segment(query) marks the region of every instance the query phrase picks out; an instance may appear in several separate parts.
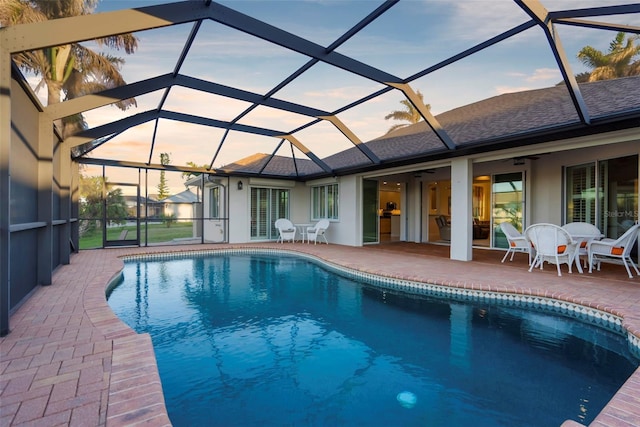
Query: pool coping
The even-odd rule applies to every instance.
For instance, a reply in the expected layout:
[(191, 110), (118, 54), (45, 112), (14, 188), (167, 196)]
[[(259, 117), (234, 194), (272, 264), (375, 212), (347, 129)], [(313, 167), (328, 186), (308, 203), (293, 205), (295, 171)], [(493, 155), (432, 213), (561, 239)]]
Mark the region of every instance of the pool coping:
[[(83, 425), (125, 426), (142, 423), (153, 426), (170, 426), (152, 344), (149, 334), (138, 334), (118, 319), (108, 305), (105, 295), (107, 289), (121, 273), (125, 257), (150, 257), (176, 253), (229, 252), (256, 252), (289, 253), (310, 257), (329, 266), (356, 274), (384, 276), (383, 282), (390, 286), (397, 283), (426, 288), (433, 286), (463, 295), (476, 295), (483, 294), (508, 295), (519, 301), (531, 297), (534, 304), (544, 301), (563, 301), (570, 312), (584, 307), (597, 312), (605, 313), (619, 320), (636, 347), (640, 341), (640, 310), (595, 300), (592, 295), (582, 296), (556, 290), (500, 284), (486, 284), (479, 280), (451, 280), (451, 273), (443, 277), (437, 267), (457, 261), (438, 259), (438, 265), (430, 265), (428, 276), (417, 267), (412, 272), (402, 268), (394, 270), (375, 262), (367, 264), (358, 257), (366, 248), (293, 244), (285, 246), (278, 244), (245, 244), (238, 245), (175, 246), (156, 248), (122, 248), (97, 251), (85, 251), (73, 256), (71, 264), (62, 267), (54, 273), (54, 285), (40, 288), (12, 315), (11, 322), (19, 329), (21, 320), (28, 321), (30, 312), (40, 305), (46, 305), (58, 287), (69, 287), (71, 296), (81, 294), (79, 314), (90, 322), (91, 338), (75, 342), (65, 342), (63, 346), (86, 346), (91, 343), (93, 351), (78, 364), (77, 388), (88, 369), (96, 369), (90, 358), (101, 354), (103, 375), (92, 384), (101, 391), (95, 395), (99, 405), (98, 410), (75, 397), (67, 409), (50, 410), (49, 399), (41, 411), (33, 410), (31, 417), (24, 408), (43, 400), (37, 391), (49, 384), (51, 397), (62, 376), (70, 374), (60, 370), (47, 378), (39, 378), (40, 369), (49, 365), (32, 366), (35, 358), (30, 358), (23, 370), (17, 369), (28, 353), (29, 333), (14, 331), (0, 341), (3, 357), (0, 361), (0, 368), (3, 373), (0, 409), (14, 412), (7, 425), (18, 425), (21, 421), (30, 422), (65, 416), (70, 424), (85, 412), (91, 421)], [(590, 425), (614, 427), (640, 425), (640, 368), (625, 383)], [(424, 262), (426, 257), (402, 253), (395, 264), (406, 261), (410, 265)], [(16, 384), (31, 376), (31, 385), (21, 393), (6, 394)], [(566, 427), (582, 425), (573, 421), (567, 421), (561, 426)], [(543, 278), (548, 283), (556, 283), (551, 274)], [(9, 420), (8, 415), (2, 415), (1, 422)], [(57, 357), (53, 354), (50, 365)], [(24, 348), (21, 355), (17, 348)], [(62, 345), (56, 346), (62, 352)]]

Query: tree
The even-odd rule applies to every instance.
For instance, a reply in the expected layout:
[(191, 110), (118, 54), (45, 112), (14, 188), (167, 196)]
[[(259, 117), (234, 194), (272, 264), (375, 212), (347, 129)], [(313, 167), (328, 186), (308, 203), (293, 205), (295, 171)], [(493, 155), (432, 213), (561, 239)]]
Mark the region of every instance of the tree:
[[(46, 86), (47, 92), (47, 101), (49, 105), (87, 94), (126, 84), (119, 70), (125, 60), (108, 54), (97, 53), (78, 43), (73, 43), (14, 55), (13, 60), (24, 71), (32, 73), (41, 78), (36, 90)], [(47, 21), (54, 19), (91, 14), (99, 0), (1, 0), (0, 5), (0, 25), (6, 26)], [(123, 34), (94, 40), (100, 46), (105, 46), (119, 50), (123, 48), (128, 55), (137, 49), (137, 39), (131, 34)], [(60, 123), (63, 138), (87, 127), (81, 114), (61, 119)], [(115, 103), (122, 111), (135, 104), (135, 99), (132, 98)]]
[[(160, 175), (160, 181), (157, 186), (158, 192), (158, 200), (163, 200), (170, 195), (169, 189), (165, 175), (165, 170), (161, 170)], [(161, 164), (166, 166), (170, 164), (170, 157), (169, 153), (160, 153), (160, 160)]]
[[(108, 179), (100, 176), (92, 176), (88, 177), (80, 174), (79, 192), (80, 196), (79, 209), (80, 218), (87, 220), (83, 227), (83, 232), (92, 231), (97, 230), (102, 223), (103, 217), (103, 189), (109, 189)], [(106, 191), (107, 213), (107, 217), (110, 223), (123, 224), (124, 220), (127, 216), (127, 209), (124, 197), (120, 188), (117, 188)]]
[[(576, 74), (575, 77), (577, 83), (584, 83), (588, 82), (590, 77), (590, 73), (588, 72), (581, 72), (583, 73)], [(564, 84), (564, 81), (562, 81), (558, 84)]]
[[(393, 125), (386, 133), (390, 133), (395, 130), (404, 127), (417, 123), (422, 120), (422, 116), (409, 100), (403, 99), (400, 103), (406, 108), (403, 110), (396, 110), (385, 116), (386, 121), (390, 119), (399, 120), (409, 122), (407, 123), (401, 123)], [(417, 95), (422, 103), (423, 101), (423, 94), (419, 91), (417, 91)], [(425, 105), (427, 109), (430, 109), (430, 104)]]
[[(183, 180), (187, 180), (191, 178), (192, 177), (199, 176), (202, 174), (199, 172), (186, 171), (182, 172), (182, 178)], [(195, 168), (199, 168), (208, 169), (209, 165), (208, 164), (198, 165), (194, 162), (190, 161), (186, 165)]]
[(634, 43), (640, 36), (635, 35), (629, 36), (625, 39), (625, 33), (619, 31), (614, 39), (610, 44), (608, 52), (604, 53), (590, 46), (583, 47), (580, 51), (577, 56), (583, 64), (591, 68), (590, 76), (588, 81), (596, 81), (631, 76), (640, 75), (640, 60), (632, 61), (636, 56), (640, 55), (640, 45), (636, 46)]

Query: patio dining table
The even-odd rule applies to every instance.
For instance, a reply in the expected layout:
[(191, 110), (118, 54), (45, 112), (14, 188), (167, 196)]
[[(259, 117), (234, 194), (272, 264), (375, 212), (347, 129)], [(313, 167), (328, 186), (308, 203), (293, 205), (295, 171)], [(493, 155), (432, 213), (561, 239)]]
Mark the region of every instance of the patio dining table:
[(574, 256), (574, 261), (579, 273), (583, 274), (583, 271), (580, 260), (580, 255), (587, 255), (586, 249), (589, 242), (593, 240), (599, 240), (605, 237), (603, 234), (576, 234), (570, 233), (572, 240), (577, 243), (576, 250)]
[(312, 224), (310, 223), (296, 223), (293, 225), (297, 228), (297, 232), (301, 237), (301, 242), (304, 243), (306, 239), (307, 232), (307, 228), (312, 226)]

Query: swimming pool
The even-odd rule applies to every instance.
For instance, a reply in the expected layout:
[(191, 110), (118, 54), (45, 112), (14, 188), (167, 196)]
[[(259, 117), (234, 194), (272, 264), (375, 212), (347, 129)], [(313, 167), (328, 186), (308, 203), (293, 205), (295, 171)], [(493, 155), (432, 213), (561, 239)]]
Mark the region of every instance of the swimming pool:
[(588, 424), (638, 365), (622, 335), (564, 317), (523, 310), (513, 303), (469, 302), (460, 297), (442, 301), (423, 295), (410, 295), (342, 277), (303, 257), (232, 253), (186, 258), (126, 261), (122, 282), (109, 294), (109, 304), (123, 321), (139, 332), (148, 332), (152, 335), (169, 414), (174, 425), (437, 425), (522, 426), (559, 425), (567, 418)]

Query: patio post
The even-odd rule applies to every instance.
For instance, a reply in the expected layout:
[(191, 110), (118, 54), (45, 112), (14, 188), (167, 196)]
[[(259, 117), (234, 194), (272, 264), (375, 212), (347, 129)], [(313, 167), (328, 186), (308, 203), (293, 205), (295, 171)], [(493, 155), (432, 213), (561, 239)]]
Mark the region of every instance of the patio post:
[(471, 159), (465, 158), (457, 158), (451, 161), (451, 235), (450, 258), (455, 260), (468, 261), (472, 260), (472, 191), (473, 165)]
[(37, 221), (45, 225), (38, 229), (37, 268), (38, 285), (51, 285), (52, 278), (54, 250), (53, 243), (53, 220), (58, 218), (53, 218), (53, 191), (54, 179), (53, 157), (54, 153), (53, 146), (53, 122), (47, 114), (40, 112), (38, 118), (37, 165)]
[(9, 52), (2, 47), (3, 40), (0, 38), (0, 337), (9, 334), (9, 318), (10, 304), (9, 281), (10, 235), (9, 231), (10, 215), (10, 201), (9, 192), (10, 186), (9, 163), (11, 140), (11, 64)]

